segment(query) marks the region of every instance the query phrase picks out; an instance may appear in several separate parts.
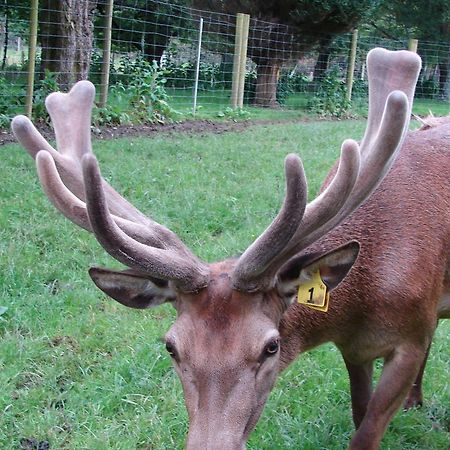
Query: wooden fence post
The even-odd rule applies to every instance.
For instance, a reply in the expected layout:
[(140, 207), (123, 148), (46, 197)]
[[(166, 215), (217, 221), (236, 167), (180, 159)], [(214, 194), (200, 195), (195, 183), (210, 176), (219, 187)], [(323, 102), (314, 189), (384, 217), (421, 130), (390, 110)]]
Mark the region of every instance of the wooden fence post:
[(410, 38), (408, 42), (408, 50), (413, 52), (417, 53), (418, 44), (418, 40), (416, 39)]
[(241, 45), (240, 57), (239, 70), (239, 84), (238, 93), (237, 108), (243, 108), (243, 104), (245, 83), (246, 68), (247, 52), (248, 42), (249, 28), (250, 16), (247, 14), (243, 14)]
[(358, 34), (358, 29), (354, 29), (352, 36), (351, 43), (349, 55), (349, 60), (347, 70), (347, 77), (346, 86), (347, 84), (346, 98), (349, 102), (351, 100), (353, 83), (354, 74), (356, 59), (357, 46)]
[(105, 107), (107, 102), (109, 85), (110, 62), (111, 50), (112, 21), (113, 13), (113, 6), (114, 0), (109, 0), (106, 6), (105, 19), (104, 40), (102, 60), (102, 68), (101, 79), (100, 92), (99, 107)]
[(240, 65), (240, 54), (242, 50), (242, 36), (243, 18), (244, 14), (238, 13), (236, 19), (236, 24), (235, 45), (233, 62), (232, 85), (231, 100), (231, 104), (232, 108), (237, 108), (238, 104), (239, 81)]
[(36, 55), (37, 39), (38, 17), (38, 12), (39, 0), (32, 0), (30, 10), (30, 33), (29, 38), (28, 67), (28, 71), (27, 90), (26, 95), (25, 114), (30, 118), (32, 113), (33, 99), (34, 86), (35, 72), (35, 63)]

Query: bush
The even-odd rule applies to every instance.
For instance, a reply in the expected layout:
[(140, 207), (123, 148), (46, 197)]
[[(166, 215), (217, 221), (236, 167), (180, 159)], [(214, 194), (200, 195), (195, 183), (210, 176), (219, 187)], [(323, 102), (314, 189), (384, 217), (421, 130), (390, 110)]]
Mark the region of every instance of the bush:
[(306, 92), (309, 82), (308, 78), (305, 74), (297, 73), (283, 72), (281, 75), (277, 85), (277, 100), (280, 105), (284, 105), (289, 95), (295, 93)]
[[(150, 62), (144, 59), (142, 55), (138, 55), (134, 60), (128, 57), (123, 59), (118, 72), (125, 76), (112, 89), (119, 100), (125, 100), (120, 103), (128, 103), (131, 111), (130, 115), (139, 122), (158, 122), (162, 123), (172, 116), (178, 113), (171, 108), (168, 103), (168, 96), (165, 89), (166, 80), (165, 75), (165, 71), (160, 69), (156, 61)], [(99, 117), (106, 119), (108, 115), (115, 112), (110, 107), (99, 114)], [(114, 121), (123, 120), (118, 115), (118, 110), (114, 115)], [(127, 122), (130, 117), (126, 117)]]
[(328, 71), (323, 79), (319, 82), (317, 91), (313, 98), (308, 103), (307, 107), (313, 112), (325, 116), (330, 116), (340, 118), (346, 116), (352, 103), (346, 99), (346, 86), (345, 81), (341, 79), (338, 67)]
[(44, 78), (38, 82), (37, 87), (34, 92), (33, 103), (32, 116), (35, 121), (42, 121), (49, 122), (49, 117), (47, 111), (45, 107), (45, 100), (48, 95), (52, 93), (60, 90), (57, 80), (58, 74), (47, 70), (46, 69)]
[(418, 81), (417, 85), (416, 90), (417, 97), (424, 98), (428, 98), (433, 99), (438, 97), (439, 93), (439, 83), (433, 78), (429, 78), (427, 79), (423, 79)]
[[(0, 114), (3, 118), (6, 117), (12, 117), (16, 112), (17, 106), (22, 106), (24, 103), (24, 95), (12, 84), (4, 77), (0, 77)], [(4, 120), (2, 118), (2, 123)]]

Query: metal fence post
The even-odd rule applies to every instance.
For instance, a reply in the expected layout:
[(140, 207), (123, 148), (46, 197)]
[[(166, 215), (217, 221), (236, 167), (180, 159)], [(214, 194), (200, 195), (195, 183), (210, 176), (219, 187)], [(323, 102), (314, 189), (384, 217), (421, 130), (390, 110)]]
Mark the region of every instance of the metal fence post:
[(38, 15), (38, 8), (39, 0), (32, 0), (30, 10), (30, 32), (29, 37), (28, 70), (27, 90), (26, 95), (25, 114), (30, 118), (32, 113), (33, 99), (34, 86), (35, 72), (35, 64), (37, 41)]
[(193, 114), (195, 117), (197, 106), (198, 85), (199, 79), (200, 66), (201, 50), (202, 43), (203, 25), (203, 18), (200, 18), (199, 32), (198, 47), (197, 51), (196, 68), (195, 76), (194, 91), (194, 95)]
[(105, 107), (107, 102), (109, 85), (110, 60), (111, 52), (112, 19), (113, 15), (113, 6), (114, 0), (109, 0), (106, 7), (105, 21), (104, 38), (104, 42), (102, 60), (102, 68), (101, 81), (100, 92), (99, 107)]
[(348, 66), (347, 71), (347, 83), (346, 81), (347, 86), (346, 97), (349, 102), (351, 100), (353, 83), (355, 65), (356, 61), (357, 44), (358, 36), (358, 31), (359, 30), (355, 29), (352, 35)]

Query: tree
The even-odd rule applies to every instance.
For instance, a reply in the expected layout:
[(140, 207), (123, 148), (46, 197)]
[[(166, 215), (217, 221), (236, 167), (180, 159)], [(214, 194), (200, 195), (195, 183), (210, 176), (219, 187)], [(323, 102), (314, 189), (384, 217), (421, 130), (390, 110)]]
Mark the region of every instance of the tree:
[(65, 89), (75, 82), (88, 76), (91, 59), (93, 36), (93, 17), (96, 6), (97, 0), (40, 0), (40, 19), (39, 40), (42, 47), (41, 64), (41, 76), (45, 75), (46, 70), (57, 73), (60, 86)]
[[(384, 16), (392, 20), (384, 20), (376, 25), (380, 28), (386, 30), (391, 34), (398, 35), (399, 33), (409, 35), (424, 41), (430, 41), (448, 43), (450, 40), (450, 2), (447, 0), (430, 0), (425, 3), (420, 0), (389, 0), (384, 3), (382, 9)], [(437, 67), (439, 72), (438, 82), (439, 88), (439, 96), (443, 98), (450, 98), (449, 86), (450, 78), (449, 74), (450, 66), (450, 45), (443, 45), (443, 50), (430, 56), (424, 48), (421, 54), (426, 64), (434, 63)]]
[(28, 29), (29, 17), (29, 12), (28, 8), (24, 7), (21, 0), (0, 0), (0, 34), (3, 38), (3, 42), (1, 70), (4, 70), (6, 65), (10, 34), (21, 36), (25, 36), (29, 33)]
[(277, 105), (276, 96), (276, 89), (280, 68), (285, 60), (298, 56), (300, 52), (306, 51), (316, 48), (320, 48), (321, 59), (318, 63), (325, 67), (328, 60), (330, 46), (335, 36), (351, 30), (364, 18), (378, 8), (380, 2), (376, 0), (357, 1), (357, 0), (231, 0), (224, 1), (206, 0), (192, 0), (195, 6), (234, 15), (239, 12), (250, 14), (251, 18), (248, 55), (257, 65), (257, 80), (255, 101), (256, 105), (273, 107)]
[[(114, 4), (114, 10), (112, 32), (112, 40), (116, 48), (129, 50), (140, 50), (148, 61), (159, 60), (166, 49), (172, 37), (178, 35), (186, 28), (186, 24), (190, 19), (188, 9), (182, 7), (190, 4), (190, 0), (116, 0)], [(105, 0), (99, 0), (98, 5), (100, 13), (104, 13), (105, 7)]]

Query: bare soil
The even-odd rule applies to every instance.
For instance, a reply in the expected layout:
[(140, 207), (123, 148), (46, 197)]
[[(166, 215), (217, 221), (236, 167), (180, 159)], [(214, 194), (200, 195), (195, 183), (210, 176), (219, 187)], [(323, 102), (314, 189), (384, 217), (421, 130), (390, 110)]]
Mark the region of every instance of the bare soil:
[[(103, 140), (127, 137), (147, 137), (162, 133), (185, 133), (189, 135), (194, 134), (221, 134), (227, 132), (237, 132), (244, 131), (250, 127), (258, 125), (264, 125), (280, 123), (286, 123), (286, 120), (265, 120), (229, 121), (223, 121), (217, 122), (209, 120), (197, 120), (193, 121), (187, 121), (164, 124), (132, 125), (105, 126), (100, 128), (92, 127), (92, 135), (94, 139), (99, 139)], [(54, 133), (51, 127), (46, 124), (38, 124), (37, 128), (42, 135), (48, 140), (54, 140)], [(0, 133), (0, 145), (3, 145), (17, 142), (12, 132), (2, 130)]]

